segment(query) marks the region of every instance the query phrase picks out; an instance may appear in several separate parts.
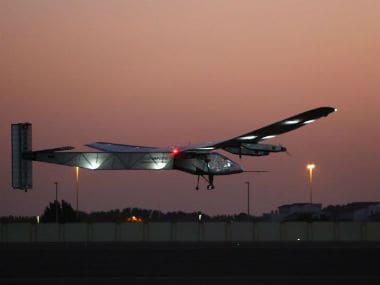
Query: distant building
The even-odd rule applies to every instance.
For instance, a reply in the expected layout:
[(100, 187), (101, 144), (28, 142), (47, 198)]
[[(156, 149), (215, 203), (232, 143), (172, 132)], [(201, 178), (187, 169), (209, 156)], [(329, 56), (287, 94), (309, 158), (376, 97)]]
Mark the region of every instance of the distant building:
[(380, 214), (380, 202), (377, 202), (377, 204), (371, 205), (368, 207), (370, 217), (371, 216), (372, 216)]
[(308, 221), (315, 220), (319, 220), (321, 216), (322, 205), (318, 203), (295, 203), (283, 205), (278, 207), (278, 211), (273, 212), (265, 215), (266, 219), (274, 222), (291, 221), (296, 221), (303, 220)]
[(326, 219), (336, 221), (360, 221), (364, 222), (366, 221), (370, 221), (372, 217), (380, 215), (380, 202), (354, 202), (346, 205), (330, 206), (323, 209), (323, 215)]

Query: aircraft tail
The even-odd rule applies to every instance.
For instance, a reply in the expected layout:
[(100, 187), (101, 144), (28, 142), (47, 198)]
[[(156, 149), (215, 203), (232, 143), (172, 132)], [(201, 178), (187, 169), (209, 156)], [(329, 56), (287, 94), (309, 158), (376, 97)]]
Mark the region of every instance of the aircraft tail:
[(24, 153), (32, 151), (32, 123), (19, 123), (17, 124), (12, 124), (11, 128), (12, 160), (12, 188), (17, 189), (26, 190), (32, 188), (32, 161), (23, 159)]

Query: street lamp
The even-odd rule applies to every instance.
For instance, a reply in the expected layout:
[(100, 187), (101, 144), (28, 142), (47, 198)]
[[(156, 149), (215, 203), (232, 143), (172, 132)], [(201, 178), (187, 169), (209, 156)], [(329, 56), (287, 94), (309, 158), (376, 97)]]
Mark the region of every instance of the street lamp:
[(80, 167), (76, 166), (76, 212), (77, 218), (78, 220), (79, 202), (79, 168)]
[(55, 210), (56, 214), (55, 212), (56, 216), (55, 214), (56, 218), (55, 216), (56, 220), (56, 223), (58, 223), (58, 182), (54, 182), (55, 186)]
[(309, 180), (310, 196), (310, 204), (312, 204), (312, 183), (313, 173), (313, 169), (317, 166), (313, 163), (309, 163), (311, 164), (307, 164), (306, 168), (308, 169), (309, 173)]
[(250, 212), (250, 183), (249, 181), (245, 181), (245, 182), (247, 185), (247, 210), (248, 218), (249, 220)]

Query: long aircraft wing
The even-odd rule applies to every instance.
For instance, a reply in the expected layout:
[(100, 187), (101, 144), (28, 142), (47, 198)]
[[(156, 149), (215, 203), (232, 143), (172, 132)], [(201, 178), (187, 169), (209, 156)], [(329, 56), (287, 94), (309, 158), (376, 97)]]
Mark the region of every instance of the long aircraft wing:
[(264, 127), (236, 137), (230, 140), (225, 141), (218, 145), (219, 147), (231, 144), (243, 142), (246, 143), (258, 143), (259, 141), (269, 139), (281, 134), (288, 132), (309, 124), (323, 117), (327, 116), (331, 113), (337, 111), (337, 109), (330, 107), (321, 107), (319, 108), (313, 109), (293, 116), (285, 119)]
[(148, 152), (146, 153), (153, 152), (171, 152), (172, 148), (166, 147), (163, 148), (157, 147), (140, 146), (134, 145), (116, 144), (108, 142), (98, 142), (90, 144), (86, 144), (86, 146), (99, 150), (103, 151), (112, 152), (124, 152), (135, 153)]
[(309, 124), (323, 117), (327, 116), (331, 113), (337, 111), (337, 109), (332, 107), (322, 107), (313, 109), (290, 117), (269, 125), (261, 128), (241, 135), (227, 140), (196, 145), (190, 145), (180, 150), (185, 151), (201, 151), (222, 148), (234, 147), (239, 146), (243, 144), (256, 144), (260, 141), (276, 137), (276, 136), (296, 129)]
[[(211, 142), (199, 144), (193, 144), (176, 148), (177, 151), (184, 152), (208, 152), (215, 149), (241, 146), (243, 144), (256, 144), (261, 141), (272, 138), (276, 136), (296, 129), (309, 124), (323, 117), (327, 116), (331, 113), (337, 111), (337, 109), (330, 107), (320, 107), (293, 116), (256, 130), (244, 134), (227, 140), (215, 142)], [(98, 142), (85, 145), (102, 151), (117, 152), (172, 152), (174, 148), (170, 147), (163, 147), (165, 148), (116, 144), (104, 142)]]

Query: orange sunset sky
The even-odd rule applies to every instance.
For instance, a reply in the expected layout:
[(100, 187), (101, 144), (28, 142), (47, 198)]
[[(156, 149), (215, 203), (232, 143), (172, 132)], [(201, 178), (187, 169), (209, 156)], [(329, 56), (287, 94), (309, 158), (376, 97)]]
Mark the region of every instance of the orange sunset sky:
[(380, 1), (331, 1), (286, 0), (282, 1), (127, 1), (47, 1), (0, 0), (0, 215), (41, 215), (45, 206), (55, 198), (54, 182), (59, 181), (59, 197), (75, 205), (75, 172), (73, 168), (34, 162), (33, 188), (28, 194), (11, 188), (10, 124), (27, 121), (33, 123), (33, 148), (39, 149), (70, 145), (86, 150), (84, 144), (98, 141), (155, 146), (175, 146), (230, 138), (315, 107), (335, 106), (339, 111), (315, 123), (266, 142), (285, 145), (292, 155), (274, 153), (266, 157), (238, 157), (230, 154), (226, 155), (248, 170), (271, 170), (264, 174), (249, 173), (215, 178), (215, 191), (207, 191), (204, 183), (199, 191), (195, 191), (196, 177), (179, 171), (154, 172), (140, 171), (80, 171), (80, 210), (91, 211), (130, 207), (156, 208), (165, 211), (202, 211), (211, 214), (226, 214), (246, 211), (246, 181), (251, 181), (253, 210), (256, 215), (275, 209), (282, 204), (308, 201), (308, 176), (305, 166), (311, 160), (317, 165), (314, 175), (314, 201), (324, 205), (341, 204), (357, 201), (380, 201)]

